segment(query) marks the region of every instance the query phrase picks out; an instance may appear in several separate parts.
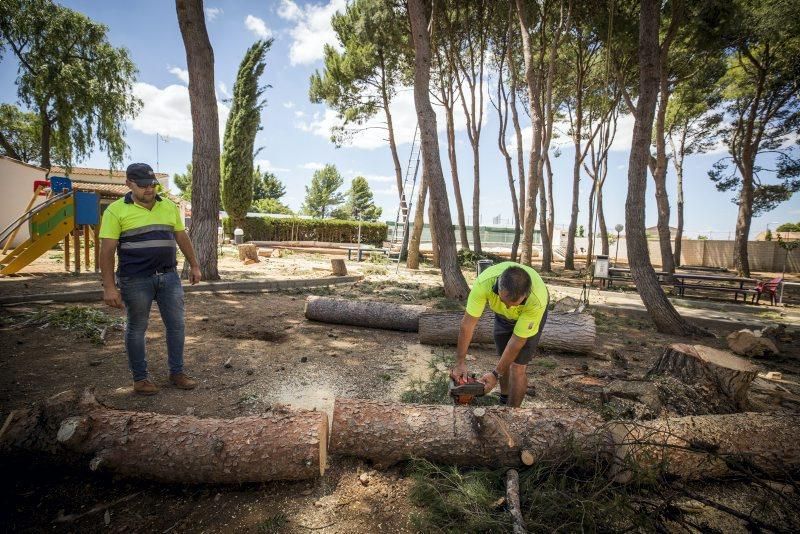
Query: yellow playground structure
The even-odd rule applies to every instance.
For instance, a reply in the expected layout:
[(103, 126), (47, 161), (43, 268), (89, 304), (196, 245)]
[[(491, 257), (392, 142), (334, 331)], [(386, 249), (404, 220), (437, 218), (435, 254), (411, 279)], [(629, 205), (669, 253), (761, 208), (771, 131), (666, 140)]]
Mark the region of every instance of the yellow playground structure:
[[(35, 181), (33, 197), (22, 215), (0, 232), (0, 242), (3, 246), (0, 258), (0, 275), (14, 274), (54, 247), (63, 240), (65, 268), (69, 270), (70, 237), (75, 251), (75, 272), (80, 272), (80, 234), (84, 235), (84, 251), (86, 268), (90, 263), (90, 238), (94, 239), (94, 264), (97, 271), (99, 225), (100, 217), (100, 196), (92, 192), (74, 191), (70, 179), (63, 177), (51, 177), (49, 181)], [(13, 249), (9, 250), (19, 230), (27, 223), (30, 237)], [(39, 195), (44, 195), (48, 198), (41, 204), (33, 206)]]

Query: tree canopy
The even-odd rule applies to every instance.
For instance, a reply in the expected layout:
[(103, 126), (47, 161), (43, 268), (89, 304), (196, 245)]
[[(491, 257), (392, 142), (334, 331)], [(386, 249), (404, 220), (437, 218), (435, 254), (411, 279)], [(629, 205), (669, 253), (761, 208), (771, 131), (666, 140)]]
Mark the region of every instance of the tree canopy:
[(382, 213), (382, 208), (375, 205), (372, 192), (368, 182), (363, 176), (357, 176), (352, 180), (350, 188), (346, 194), (347, 199), (344, 205), (337, 209), (332, 214), (333, 217), (339, 219), (352, 219), (373, 222), (377, 221), (380, 217)]
[(323, 169), (315, 171), (312, 180), (311, 185), (305, 187), (306, 193), (305, 201), (302, 208), (303, 213), (316, 218), (323, 218), (330, 213), (329, 209), (343, 203), (345, 199), (344, 195), (336, 191), (343, 185), (343, 178), (335, 166), (328, 163)]
[(142, 104), (133, 94), (132, 88), (137, 71), (126, 49), (113, 47), (107, 39), (107, 27), (50, 0), (4, 0), (0, 5), (0, 43), (4, 52), (12, 54), (18, 61), (16, 85), (19, 101), (38, 116), (40, 135), (40, 165), (50, 169), (52, 155), (57, 153), (67, 167), (75, 161), (85, 158), (97, 147), (107, 153), (112, 167), (120, 165), (127, 146), (125, 142), (125, 121), (136, 115)]

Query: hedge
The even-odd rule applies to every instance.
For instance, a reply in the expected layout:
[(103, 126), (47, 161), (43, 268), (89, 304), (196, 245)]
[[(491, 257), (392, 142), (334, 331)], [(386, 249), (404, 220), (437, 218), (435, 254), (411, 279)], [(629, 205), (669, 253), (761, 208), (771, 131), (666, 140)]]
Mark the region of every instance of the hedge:
[[(268, 217), (246, 217), (244, 227), (244, 237), (246, 241), (316, 241), (340, 243), (358, 243), (358, 221), (327, 219), (282, 218)], [(361, 222), (361, 242), (381, 247), (382, 242), (387, 240), (388, 226), (384, 223)], [(226, 235), (232, 235), (233, 231), (232, 224), (229, 218), (224, 218), (223, 225)]]

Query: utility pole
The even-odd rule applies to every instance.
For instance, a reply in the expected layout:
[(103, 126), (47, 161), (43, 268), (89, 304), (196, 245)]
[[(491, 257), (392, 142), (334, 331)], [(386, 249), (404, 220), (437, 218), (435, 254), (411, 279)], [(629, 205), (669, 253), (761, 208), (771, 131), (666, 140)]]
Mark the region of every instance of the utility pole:
[(156, 172), (159, 172), (159, 140), (165, 142), (165, 143), (169, 141), (168, 137), (160, 135), (159, 133), (156, 133)]

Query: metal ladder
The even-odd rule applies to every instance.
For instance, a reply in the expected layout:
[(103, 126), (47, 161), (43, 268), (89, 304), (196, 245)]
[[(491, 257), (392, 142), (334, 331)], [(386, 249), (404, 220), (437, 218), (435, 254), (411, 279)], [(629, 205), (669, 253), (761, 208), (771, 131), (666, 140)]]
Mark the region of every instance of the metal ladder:
[(390, 248), (390, 254), (397, 247), (396, 271), (399, 271), (399, 265), (407, 249), (407, 239), (410, 213), (413, 206), (413, 198), (416, 186), (421, 157), (420, 144), (417, 142), (419, 130), (419, 126), (417, 124), (414, 135), (406, 169), (400, 199), (396, 216)]

